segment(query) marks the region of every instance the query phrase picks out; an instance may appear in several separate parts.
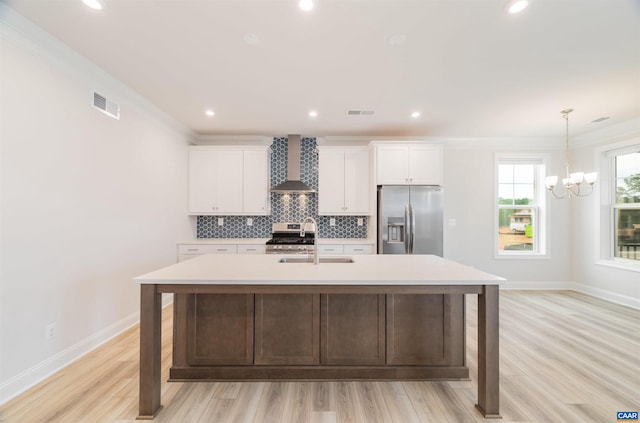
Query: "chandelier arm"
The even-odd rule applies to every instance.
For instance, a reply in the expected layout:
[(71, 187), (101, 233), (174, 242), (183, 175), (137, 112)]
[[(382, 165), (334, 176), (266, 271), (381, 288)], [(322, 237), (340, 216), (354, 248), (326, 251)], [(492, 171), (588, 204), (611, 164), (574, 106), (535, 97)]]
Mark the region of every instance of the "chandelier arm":
[(565, 188), (565, 191), (563, 195), (560, 195), (556, 194), (555, 189), (556, 186), (552, 186), (554, 187), (549, 187), (548, 189), (551, 193), (556, 199), (562, 199), (567, 198), (568, 189), (567, 191)]
[(581, 197), (585, 197), (589, 195), (593, 192), (594, 186), (593, 188), (593, 184), (587, 184), (591, 187), (590, 188), (589, 192), (585, 193), (582, 193), (580, 189), (578, 193), (579, 194), (575, 194), (576, 196)]

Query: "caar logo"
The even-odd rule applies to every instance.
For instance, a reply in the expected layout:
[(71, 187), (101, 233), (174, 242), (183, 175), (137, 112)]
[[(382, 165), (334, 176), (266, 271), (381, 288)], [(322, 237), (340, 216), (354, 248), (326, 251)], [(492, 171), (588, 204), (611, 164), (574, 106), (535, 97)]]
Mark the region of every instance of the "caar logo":
[(638, 422), (638, 412), (636, 411), (620, 411), (618, 412), (617, 413), (617, 421), (622, 422)]

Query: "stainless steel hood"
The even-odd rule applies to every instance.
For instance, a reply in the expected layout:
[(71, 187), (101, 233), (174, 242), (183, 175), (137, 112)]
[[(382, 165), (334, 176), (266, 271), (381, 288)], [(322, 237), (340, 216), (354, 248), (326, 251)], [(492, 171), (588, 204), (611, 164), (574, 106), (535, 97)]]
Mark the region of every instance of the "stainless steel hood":
[(301, 170), (301, 136), (298, 134), (289, 134), (288, 139), (287, 164), (287, 174), (285, 182), (277, 185), (271, 189), (271, 192), (281, 194), (295, 193), (300, 194), (314, 193), (316, 191), (304, 183), (300, 180)]

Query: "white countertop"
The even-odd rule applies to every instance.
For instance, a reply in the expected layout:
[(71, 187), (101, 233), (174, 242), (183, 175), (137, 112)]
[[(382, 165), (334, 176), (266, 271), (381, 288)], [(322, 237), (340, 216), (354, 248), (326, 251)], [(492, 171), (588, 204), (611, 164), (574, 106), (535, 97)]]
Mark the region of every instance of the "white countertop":
[[(235, 244), (239, 245), (244, 244), (264, 244), (271, 238), (199, 238), (191, 240), (179, 242), (178, 245), (208, 245), (231, 244)], [(369, 238), (318, 238), (318, 244), (374, 244), (376, 240)]]
[(352, 255), (354, 263), (322, 263), (318, 265), (311, 263), (280, 263), (279, 260), (288, 255), (225, 255), (207, 254), (160, 269), (135, 278), (134, 282), (141, 284), (199, 284), (222, 285), (230, 284), (257, 285), (385, 285), (393, 284), (404, 285), (496, 285), (505, 279), (434, 255)]

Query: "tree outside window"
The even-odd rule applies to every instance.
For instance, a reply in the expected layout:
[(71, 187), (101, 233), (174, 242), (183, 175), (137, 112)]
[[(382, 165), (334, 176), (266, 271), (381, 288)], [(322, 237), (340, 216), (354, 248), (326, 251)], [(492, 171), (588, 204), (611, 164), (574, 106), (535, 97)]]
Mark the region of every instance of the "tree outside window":
[(640, 152), (632, 152), (614, 156), (615, 170), (615, 201), (613, 206), (614, 236), (615, 243), (614, 250), (614, 256), (621, 259), (640, 260)]
[(497, 190), (498, 196), (497, 201), (498, 239), (497, 246), (499, 255), (510, 255), (535, 254), (541, 252), (539, 240), (541, 232), (539, 227), (541, 222), (540, 215), (540, 194), (538, 190), (542, 166), (539, 159), (535, 160), (511, 159), (505, 158), (499, 160), (497, 168)]

